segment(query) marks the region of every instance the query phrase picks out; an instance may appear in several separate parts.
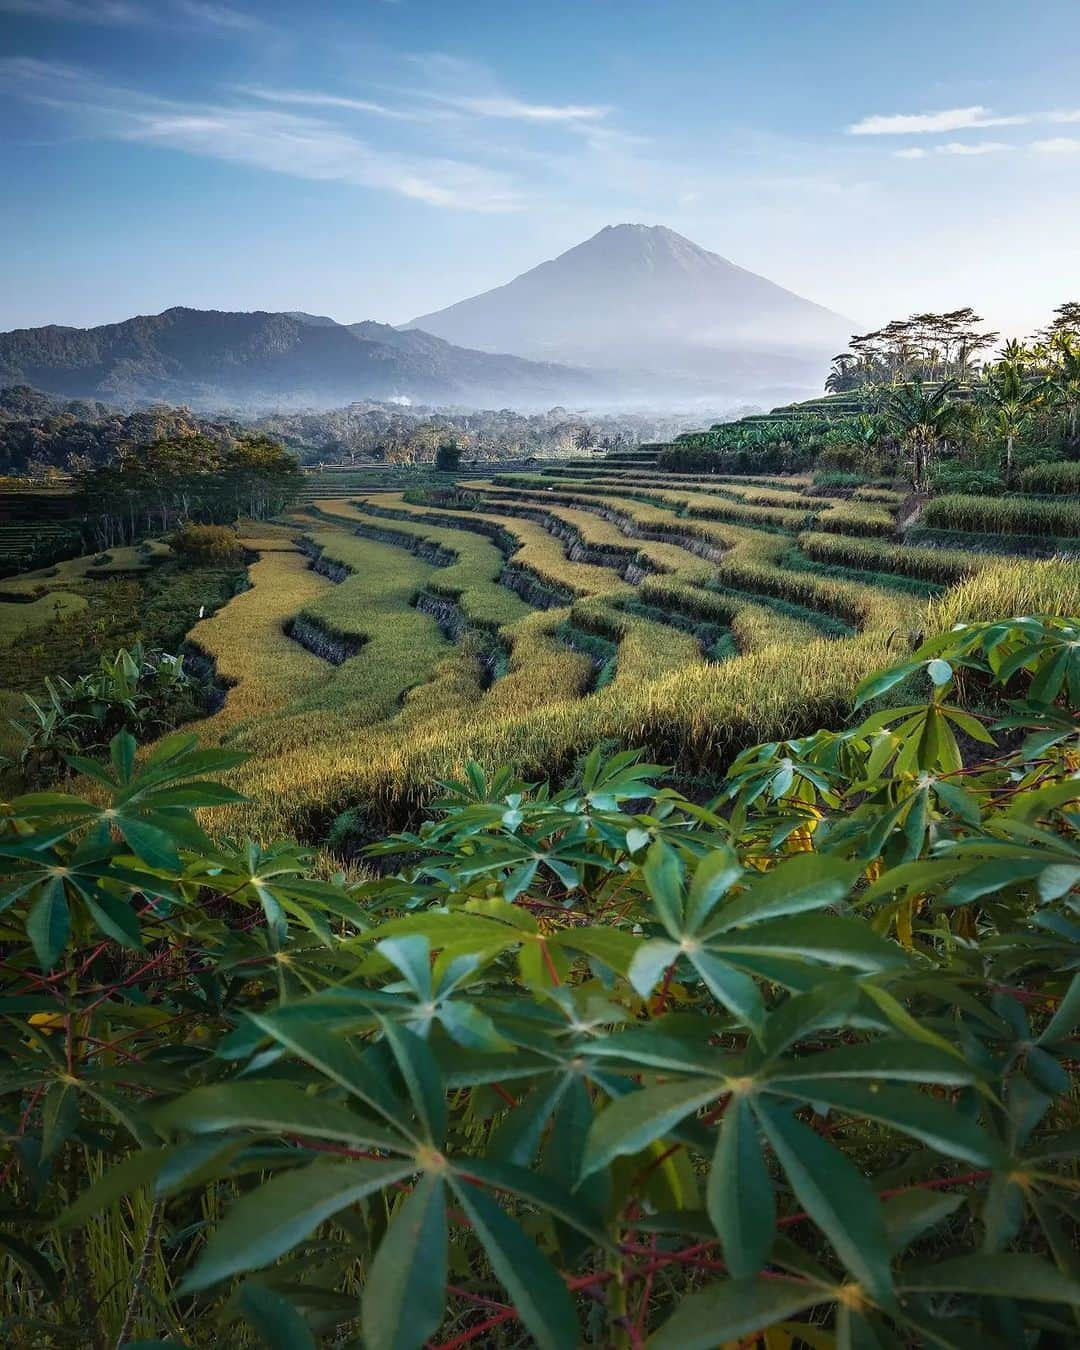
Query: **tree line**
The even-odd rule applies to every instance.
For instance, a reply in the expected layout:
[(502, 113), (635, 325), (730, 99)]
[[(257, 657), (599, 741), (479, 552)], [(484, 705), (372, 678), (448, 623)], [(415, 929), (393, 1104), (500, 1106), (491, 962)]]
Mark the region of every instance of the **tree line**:
[(226, 523), (243, 516), (262, 520), (279, 513), (296, 499), (302, 478), (296, 459), (277, 442), (263, 435), (244, 436), (223, 447), (207, 436), (197, 434), (160, 440), (148, 446), (124, 449), (109, 463), (90, 466), (75, 475), (76, 507), (95, 546), (102, 549), (130, 544), (150, 533), (164, 532), (184, 522)]

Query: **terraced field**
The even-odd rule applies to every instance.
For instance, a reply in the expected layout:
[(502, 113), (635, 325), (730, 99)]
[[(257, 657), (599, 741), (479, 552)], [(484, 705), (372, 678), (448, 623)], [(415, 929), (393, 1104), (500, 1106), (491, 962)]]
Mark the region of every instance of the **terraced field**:
[(237, 808), (232, 824), (267, 836), (287, 831), (345, 846), (407, 822), (467, 760), (514, 764), (527, 775), (559, 776), (596, 742), (644, 746), (688, 781), (708, 780), (745, 744), (788, 737), (842, 716), (858, 678), (905, 650), (926, 624), (928, 601), (961, 582), (962, 606), (1027, 585), (1041, 596), (1075, 595), (1077, 563), (1010, 564), (995, 533), (969, 549), (926, 548), (901, 540), (895, 518), (902, 496), (885, 488), (832, 494), (803, 478), (761, 480), (663, 475), (645, 453), (590, 463), (561, 463), (541, 472), (515, 472), (344, 495), (312, 496), (288, 522), (295, 545), (277, 540), (251, 569), (252, 587), (191, 634), (231, 686), (221, 709), (199, 725), (206, 740), (225, 740), (253, 753), (234, 778), (263, 805)]

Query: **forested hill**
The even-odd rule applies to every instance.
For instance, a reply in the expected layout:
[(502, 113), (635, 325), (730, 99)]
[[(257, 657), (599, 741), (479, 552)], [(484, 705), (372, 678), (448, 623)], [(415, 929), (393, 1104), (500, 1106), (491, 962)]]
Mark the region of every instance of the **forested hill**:
[(586, 395), (592, 380), (587, 374), (567, 367), (464, 349), (422, 332), (403, 334), (375, 322), (348, 326), (296, 314), (229, 312), (176, 308), (90, 329), (51, 326), (0, 333), (0, 384), (24, 384), (67, 397), (130, 404), (160, 400), (203, 408), (237, 407), (330, 406), (364, 398), (537, 406)]

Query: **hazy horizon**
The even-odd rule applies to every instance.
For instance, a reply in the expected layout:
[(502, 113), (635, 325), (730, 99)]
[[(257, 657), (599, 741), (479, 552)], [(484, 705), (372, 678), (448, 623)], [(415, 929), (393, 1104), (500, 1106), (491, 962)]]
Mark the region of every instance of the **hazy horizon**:
[(303, 310), (347, 321), (403, 322), (505, 282), (614, 222), (662, 223), (739, 265), (867, 327), (915, 310), (971, 304), (1005, 334), (1032, 332), (1080, 278), (1080, 241), (1072, 227), (1080, 207), (1080, 98), (1071, 88), (1080, 13), (1072, 2), (1049, 0), (1035, 15), (1005, 3), (912, 4), (895, 13), (844, 1), (817, 13), (787, 0), (768, 0), (753, 11), (677, 0), (663, 7), (635, 0), (619, 8), (557, 4), (512, 14), (484, 0), (437, 6), (428, 0), (310, 1), (301, 26), (285, 0), (0, 0), (0, 93), (5, 121), (5, 255), (0, 264), (0, 328), (96, 325), (179, 305), (230, 310)]

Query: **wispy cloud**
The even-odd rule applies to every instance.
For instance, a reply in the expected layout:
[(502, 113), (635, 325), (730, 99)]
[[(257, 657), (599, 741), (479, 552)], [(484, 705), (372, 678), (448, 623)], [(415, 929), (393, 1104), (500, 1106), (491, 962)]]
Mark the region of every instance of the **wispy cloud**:
[(881, 115), (877, 114), (866, 117), (847, 128), (848, 134), (866, 136), (910, 134), (929, 134), (995, 126), (1019, 125), (1031, 120), (1025, 115), (996, 116), (980, 104), (967, 107), (913, 114)]
[(310, 180), (334, 181), (387, 191), (430, 205), (481, 212), (498, 212), (516, 210), (523, 204), (511, 177), (501, 171), (455, 158), (399, 152), (375, 146), (328, 121), (250, 104), (220, 105), (169, 100), (109, 84), (78, 68), (26, 58), (0, 59), (0, 90), (68, 114), (80, 134), (97, 139), (146, 144)]
[(0, 12), (24, 15), (38, 19), (93, 25), (181, 26), (230, 32), (250, 32), (263, 28), (263, 22), (255, 15), (215, 0), (141, 0), (0, 0)]
[[(1055, 124), (1080, 122), (1080, 110), (1068, 110), (1000, 115), (981, 105), (912, 114), (871, 115), (846, 127), (848, 134), (862, 136), (921, 135), (941, 134), (955, 131), (1010, 126), (1024, 126), (1042, 123)], [(899, 157), (918, 158), (911, 154)]]
[(1031, 148), (1035, 152), (1041, 154), (1075, 154), (1080, 153), (1080, 138), (1058, 137), (1033, 142)]
[(431, 122), (451, 115), (433, 109), (423, 111), (393, 107), (376, 101), (316, 91), (292, 90), (241, 85), (237, 87), (237, 92), (263, 101), (281, 105), (313, 107), (358, 112), (397, 121)]
[(142, 4), (131, 3), (127, 0), (0, 0), (0, 12), (25, 15), (44, 20), (54, 20), (93, 24), (113, 24), (140, 23), (145, 20), (146, 12)]
[(935, 146), (935, 153), (941, 155), (964, 156), (979, 156), (1007, 151), (1011, 148), (1007, 144), (1000, 142), (987, 141), (970, 143), (962, 142), (948, 142)]
[(230, 31), (241, 32), (253, 31), (262, 27), (262, 21), (255, 16), (231, 6), (206, 0), (172, 0), (173, 7), (179, 16), (187, 19), (197, 25)]
[(478, 117), (536, 123), (558, 124), (591, 122), (606, 116), (611, 110), (602, 106), (569, 104), (555, 105), (530, 103), (510, 96), (497, 96), (479, 97), (466, 95), (450, 96), (426, 93), (422, 95), (432, 101)]
[(932, 155), (947, 156), (976, 157), (1008, 151), (1011, 147), (1007, 143), (990, 141), (978, 142), (960, 142), (955, 141), (938, 144), (930, 149), (920, 147), (907, 147), (893, 152), (893, 157), (913, 160), (926, 158)]

